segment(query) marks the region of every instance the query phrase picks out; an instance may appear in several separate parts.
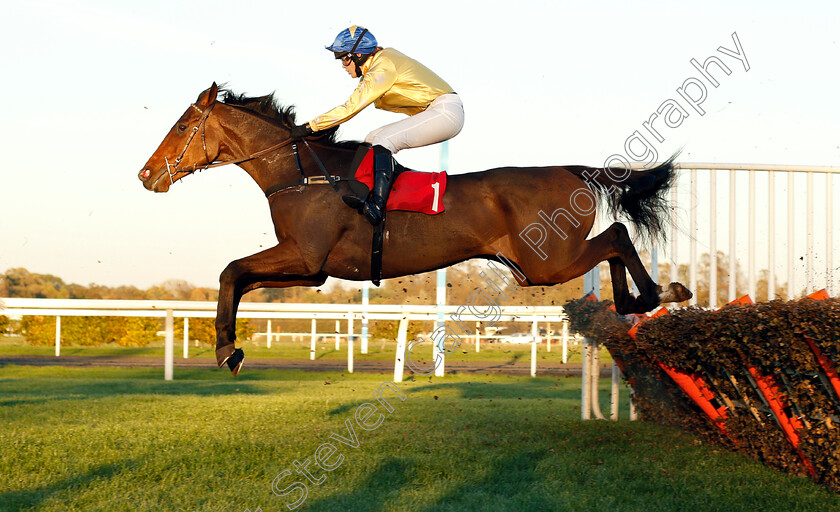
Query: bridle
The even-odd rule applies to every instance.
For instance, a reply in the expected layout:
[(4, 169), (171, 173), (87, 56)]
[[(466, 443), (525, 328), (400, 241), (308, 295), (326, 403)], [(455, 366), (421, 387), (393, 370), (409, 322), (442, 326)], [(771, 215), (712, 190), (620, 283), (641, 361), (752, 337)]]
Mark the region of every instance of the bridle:
[[(275, 194), (300, 185), (319, 184), (330, 184), (337, 193), (338, 191), (337, 182), (349, 180), (338, 176), (331, 176), (306, 139), (301, 139), (310, 152), (313, 159), (323, 173), (323, 177), (311, 177), (305, 176), (302, 167), (297, 145), (294, 138), (288, 138), (279, 143), (251, 154), (247, 156), (232, 160), (211, 162), (207, 150), (205, 133), (206, 129), (206, 122), (216, 103), (214, 100), (204, 111), (195, 104), (189, 106), (199, 112), (201, 116), (189, 135), (182, 151), (171, 165), (166, 156), (164, 159), (171, 182), (174, 186), (174, 179), (180, 173), (185, 173), (186, 176), (202, 170), (232, 164), (237, 164), (255, 159), (291, 144), (297, 167), (301, 174), (301, 178), (293, 182), (282, 183), (271, 187), (265, 192), (266, 198)], [(207, 163), (203, 165), (194, 165), (187, 167), (178, 166), (188, 149), (200, 128), (203, 149)]]
[[(193, 174), (194, 172), (230, 164), (237, 164), (257, 158), (293, 143), (295, 139), (289, 138), (279, 143), (241, 158), (231, 160), (215, 162), (211, 162), (207, 150), (205, 132), (206, 127), (205, 123), (217, 101), (213, 101), (207, 108), (203, 110), (194, 104), (189, 105), (201, 114), (200, 119), (189, 135), (183, 149), (175, 160), (173, 165), (169, 162), (167, 157), (164, 158), (169, 176), (172, 184), (174, 184), (174, 179), (180, 173), (187, 175)], [(187, 167), (180, 167), (178, 166), (188, 149), (194, 137), (198, 132), (201, 128), (201, 136), (203, 149), (207, 163), (203, 165), (194, 165)]]

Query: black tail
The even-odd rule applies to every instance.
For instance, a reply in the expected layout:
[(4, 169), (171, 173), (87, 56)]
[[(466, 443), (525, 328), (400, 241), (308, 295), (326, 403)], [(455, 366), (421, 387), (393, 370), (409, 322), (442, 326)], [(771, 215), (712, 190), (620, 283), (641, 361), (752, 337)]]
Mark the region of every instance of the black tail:
[(622, 168), (598, 169), (574, 166), (566, 168), (582, 178), (597, 196), (599, 200), (606, 201), (612, 216), (617, 219), (621, 217), (628, 219), (633, 225), (641, 238), (653, 241), (660, 240), (665, 241), (667, 228), (670, 224), (670, 206), (667, 195), (676, 178), (675, 162), (678, 152), (663, 163), (649, 170), (632, 171)]

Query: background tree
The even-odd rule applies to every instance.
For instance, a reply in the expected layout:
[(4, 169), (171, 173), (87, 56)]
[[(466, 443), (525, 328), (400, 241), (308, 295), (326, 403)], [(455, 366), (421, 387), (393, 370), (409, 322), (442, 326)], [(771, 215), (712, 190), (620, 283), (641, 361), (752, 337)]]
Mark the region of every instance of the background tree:
[(4, 275), (4, 279), (9, 297), (48, 298), (71, 298), (69, 291), (65, 283), (59, 278), (55, 276), (47, 274), (35, 274), (31, 273), (24, 268), (13, 268), (6, 271)]

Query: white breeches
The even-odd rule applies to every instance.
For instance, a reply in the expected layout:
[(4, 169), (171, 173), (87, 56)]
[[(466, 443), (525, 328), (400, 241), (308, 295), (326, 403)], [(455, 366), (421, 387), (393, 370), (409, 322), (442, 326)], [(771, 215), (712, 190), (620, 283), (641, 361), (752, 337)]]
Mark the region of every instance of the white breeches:
[(368, 134), (364, 141), (372, 145), (381, 145), (394, 154), (403, 149), (421, 147), (445, 141), (457, 135), (463, 127), (464, 121), (464, 112), (463, 105), (458, 95), (454, 93), (442, 95), (435, 99), (426, 110), (402, 120), (384, 126)]

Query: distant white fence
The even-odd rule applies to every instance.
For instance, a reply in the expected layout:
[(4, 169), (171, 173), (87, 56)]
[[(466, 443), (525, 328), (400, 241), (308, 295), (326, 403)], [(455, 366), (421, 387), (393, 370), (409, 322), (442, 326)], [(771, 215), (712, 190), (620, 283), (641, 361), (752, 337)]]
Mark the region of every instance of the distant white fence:
[[(408, 325), (410, 321), (438, 321), (440, 312), (458, 323), (466, 339), (475, 339), (477, 351), (481, 339), (478, 322), (488, 319), (464, 313), (465, 306), (379, 305), (271, 303), (241, 302), (238, 311), (237, 318), (266, 319), (310, 319), (312, 323), (310, 359), (315, 359), (318, 334), (315, 328), (316, 320), (346, 320), (348, 347), (347, 358), (348, 372), (353, 373), (354, 341), (357, 336), (354, 332), (354, 321), (359, 320), (395, 320), (399, 322), (394, 378), (396, 382), (402, 381), (405, 364)], [(216, 302), (185, 301), (56, 299), (0, 298), (0, 315), (15, 317), (29, 315), (56, 316), (56, 356), (60, 356), (61, 316), (165, 317), (165, 343), (164, 372), (166, 380), (172, 380), (174, 361), (174, 318), (184, 318), (184, 358), (188, 357), (189, 318), (214, 318), (216, 313)], [(561, 338), (564, 363), (568, 352), (568, 323), (562, 307), (522, 306), (499, 307), (499, 314), (493, 317), (494, 322), (529, 322), (535, 340), (531, 344), (531, 376), (536, 375), (536, 358), (539, 324), (562, 324)], [(367, 354), (368, 336), (361, 336), (361, 354)], [(475, 322), (475, 330), (468, 328), (465, 321)], [(445, 360), (441, 357), (438, 366), (442, 369)], [(457, 331), (450, 328), (451, 332), (461, 337)], [(444, 337), (437, 344), (443, 344)]]

